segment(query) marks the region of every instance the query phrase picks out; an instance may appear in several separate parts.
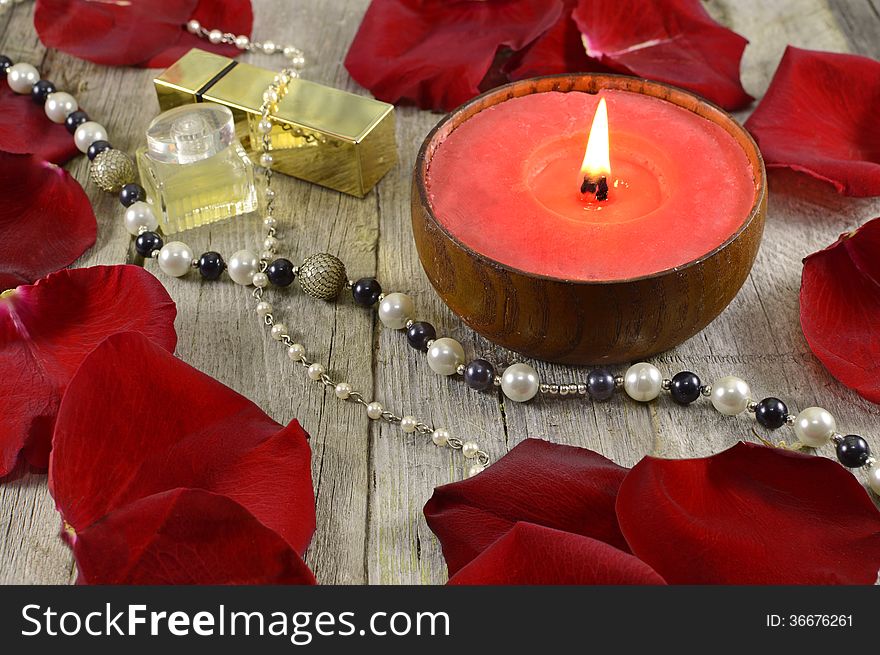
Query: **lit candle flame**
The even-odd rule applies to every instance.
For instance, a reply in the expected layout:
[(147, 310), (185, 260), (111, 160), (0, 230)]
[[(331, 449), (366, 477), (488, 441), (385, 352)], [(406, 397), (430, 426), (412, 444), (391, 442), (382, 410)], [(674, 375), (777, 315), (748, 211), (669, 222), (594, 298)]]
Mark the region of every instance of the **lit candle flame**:
[(601, 182), (605, 187), (605, 197), (596, 197), (600, 200), (607, 199), (607, 178), (611, 175), (607, 108), (605, 99), (601, 98), (594, 115), (578, 182), (582, 193), (595, 193), (597, 185)]

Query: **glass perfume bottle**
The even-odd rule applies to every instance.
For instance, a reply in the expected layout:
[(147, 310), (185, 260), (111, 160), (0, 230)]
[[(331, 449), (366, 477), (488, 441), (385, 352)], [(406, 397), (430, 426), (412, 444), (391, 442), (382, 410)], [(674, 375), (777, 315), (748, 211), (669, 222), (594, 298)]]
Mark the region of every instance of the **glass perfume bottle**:
[(256, 210), (258, 205), (253, 166), (236, 136), (233, 115), (227, 107), (214, 104), (192, 104), (178, 107), (162, 113), (152, 121), (146, 133), (147, 145), (138, 150), (137, 156), (141, 182), (158, 218), (163, 232), (169, 234), (214, 222)]

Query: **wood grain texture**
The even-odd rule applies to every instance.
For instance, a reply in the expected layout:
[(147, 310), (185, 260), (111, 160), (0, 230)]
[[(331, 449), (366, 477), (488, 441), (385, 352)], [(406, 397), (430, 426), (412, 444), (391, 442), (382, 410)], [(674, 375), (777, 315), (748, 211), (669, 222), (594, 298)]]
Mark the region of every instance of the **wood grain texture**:
[[(463, 477), (463, 460), (391, 425), (370, 423), (361, 407), (341, 403), (294, 368), (249, 312), (248, 294), (230, 284), (208, 284), (159, 276), (178, 304), (179, 356), (255, 401), (280, 422), (297, 417), (311, 435), (319, 528), (306, 558), (322, 583), (443, 583), (447, 575), (439, 547), (420, 512), (434, 487)], [(326, 305), (291, 292), (271, 297), (312, 358), (329, 363), (330, 372), (380, 400), (399, 414), (411, 414), (481, 443), (494, 460), (528, 436), (592, 448), (626, 466), (649, 454), (672, 457), (708, 455), (752, 436), (749, 419), (720, 417), (704, 403), (684, 411), (667, 400), (640, 406), (620, 398), (606, 404), (548, 399), (525, 406), (507, 402), (498, 394), (473, 394), (461, 384), (434, 375), (397, 332), (389, 331), (349, 301)], [(801, 258), (880, 213), (880, 200), (848, 199), (798, 175), (773, 172), (770, 177), (770, 201), (764, 240), (752, 273), (733, 303), (707, 328), (677, 348), (653, 359), (664, 371), (691, 368), (707, 379), (729, 373), (744, 376), (757, 394), (779, 395), (794, 410), (817, 404), (830, 409), (846, 429), (866, 435), (874, 450), (880, 449), (880, 410), (835, 382), (811, 355), (797, 322)], [(284, 249), (296, 259), (321, 250), (340, 254), (352, 277), (377, 274), (387, 289), (413, 293), (421, 316), (464, 344), (468, 354), (485, 353), (497, 361), (512, 361), (513, 355), (473, 334), (442, 305), (423, 272), (413, 247), (409, 208), (411, 172), (420, 143), (440, 117), (408, 106), (398, 109), (397, 134), (401, 161), (363, 201), (279, 175), (279, 207), (283, 208)], [(875, 57), (880, 21), (868, 0), (711, 0), (707, 6), (716, 18), (749, 38), (742, 75), (748, 92), (761, 97), (787, 43), (814, 49), (861, 52)], [(38, 65), (47, 77), (76, 92), (86, 110), (107, 126), (115, 143), (131, 151), (157, 106), (150, 82), (152, 71), (100, 67), (42, 49), (32, 29), (32, 3), (0, 18), (0, 52)], [(0, 583), (66, 583), (76, 575), (69, 551), (58, 538), (59, 520), (42, 475), (26, 474), (0, 486)], [(369, 0), (254, 0), (257, 37), (300, 44), (309, 55), (308, 79), (360, 92), (340, 64)], [(85, 184), (99, 221), (98, 244), (76, 264), (141, 263), (132, 254), (115, 200)], [(249, 217), (186, 234), (194, 249), (225, 252), (257, 244), (259, 219)], [(542, 377), (564, 382), (583, 376), (580, 370), (540, 363)], [(87, 163), (80, 157), (68, 167), (84, 183)], [(277, 58), (250, 55), (249, 62), (276, 68)]]

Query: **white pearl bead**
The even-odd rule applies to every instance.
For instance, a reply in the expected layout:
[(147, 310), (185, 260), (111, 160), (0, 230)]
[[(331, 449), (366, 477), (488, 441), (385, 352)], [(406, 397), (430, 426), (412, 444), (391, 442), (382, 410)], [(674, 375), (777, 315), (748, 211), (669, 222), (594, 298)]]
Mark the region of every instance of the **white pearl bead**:
[(264, 134), (271, 132), (273, 125), (271, 121), (263, 119), (259, 121), (258, 126), (258, 131)]
[(267, 286), (269, 282), (266, 274), (259, 272), (253, 275), (252, 279), (252, 283), (255, 287), (259, 288), (263, 288)]
[(274, 251), (277, 247), (280, 241), (276, 237), (272, 236), (267, 236), (263, 243), (263, 248), (268, 251)]
[(352, 392), (352, 388), (350, 384), (346, 382), (341, 382), (336, 385), (335, 390), (335, 394), (338, 399), (344, 400), (348, 398)]
[(836, 421), (831, 413), (821, 407), (808, 407), (799, 413), (795, 419), (794, 430), (798, 440), (810, 447), (820, 447), (826, 444), (836, 432), (837, 428)]
[(242, 50), (247, 50), (250, 45), (250, 39), (245, 35), (240, 35), (235, 38), (235, 43), (236, 47)]
[(880, 495), (880, 465), (875, 464), (867, 470), (868, 483), (870, 487), (875, 494)]
[(25, 63), (17, 63), (7, 69), (7, 80), (10, 87), (13, 91), (19, 94), (29, 94), (33, 86), (40, 78), (38, 70), (32, 65)]
[(387, 327), (393, 329), (401, 329), (405, 327), (407, 321), (411, 319), (414, 312), (414, 303), (411, 297), (402, 293), (390, 293), (380, 302), (378, 313), (381, 322)]
[(291, 64), (295, 69), (300, 70), (304, 68), (306, 63), (305, 59), (303, 55), (297, 55), (291, 58)]
[(276, 323), (271, 327), (270, 334), (273, 339), (277, 341), (281, 340), (287, 332), (286, 324), (282, 323)]
[(161, 249), (158, 256), (158, 264), (160, 268), (165, 274), (176, 277), (180, 277), (186, 274), (192, 268), (193, 253), (189, 246), (184, 243), (175, 241), (164, 245)]
[(150, 205), (143, 201), (136, 201), (127, 208), (124, 213), (124, 224), (126, 229), (131, 235), (136, 236), (140, 233), (142, 227), (150, 231), (155, 230), (158, 226), (158, 221)]
[[(71, 94), (64, 92), (55, 92), (49, 94), (46, 98), (44, 110), (49, 119), (55, 123), (63, 123), (69, 114), (78, 109), (78, 104), (75, 98)], [(80, 148), (81, 151), (85, 151)]]
[(263, 153), (260, 157), (259, 162), (262, 167), (267, 168), (271, 167), (274, 161), (274, 159), (272, 155), (268, 153)]
[(255, 274), (259, 272), (259, 260), (256, 254), (249, 250), (239, 250), (232, 255), (227, 265), (228, 274), (235, 283), (244, 286), (250, 285)]
[(466, 459), (470, 459), (474, 458), (479, 450), (478, 444), (471, 442), (467, 442), (462, 445), (462, 453)]
[(662, 388), (662, 373), (650, 363), (642, 362), (633, 365), (627, 370), (624, 376), (624, 391), (633, 399), (640, 402), (647, 402), (655, 399), (660, 395)]
[(735, 376), (726, 376), (716, 380), (713, 384), (710, 398), (713, 405), (718, 412), (727, 416), (733, 416), (741, 413), (746, 410), (751, 398), (751, 391), (749, 385), (743, 380)]
[(308, 376), (311, 380), (316, 381), (321, 379), (325, 372), (325, 368), (322, 364), (316, 363), (312, 363), (308, 368), (307, 372)]
[(418, 422), (416, 418), (412, 416), (405, 416), (401, 418), (400, 426), (403, 432), (407, 433), (411, 433), (415, 432)]
[(90, 146), (97, 141), (108, 141), (108, 134), (105, 128), (95, 121), (86, 121), (78, 126), (74, 134), (74, 139), (76, 147), (83, 153), (87, 153)]
[(273, 312), (273, 306), (270, 302), (264, 301), (260, 301), (256, 306), (255, 311), (257, 315), (261, 318), (263, 318)]
[(288, 349), (288, 356), (291, 360), (298, 361), (302, 359), (305, 355), (305, 348), (302, 344), (294, 343)]
[(276, 48), (274, 42), (269, 41), (265, 41), (262, 46), (263, 52), (266, 54), (273, 54)]
[(187, 29), (189, 32), (194, 34), (199, 32), (201, 26), (199, 21), (194, 19), (187, 22)]
[(444, 337), (433, 341), (427, 351), (427, 359), (429, 367), (436, 373), (442, 375), (452, 375), (456, 373), (459, 365), (463, 364), (465, 355), (463, 347), (459, 342), (452, 338)]
[(380, 419), (384, 410), (383, 405), (375, 400), (367, 405), (366, 410), (367, 414), (370, 419), (376, 420)]
[(475, 464), (468, 468), (467, 477), (471, 478), (477, 475), (485, 470), (485, 467), (479, 464)]
[(209, 32), (208, 38), (209, 42), (213, 44), (217, 44), (221, 43), (223, 37), (223, 33), (219, 30), (215, 29)]
[(536, 370), (530, 365), (523, 363), (517, 363), (506, 368), (501, 376), (501, 389), (505, 396), (514, 402), (527, 402), (536, 396), (540, 388), (540, 379)]
[(432, 440), (435, 445), (442, 447), (446, 446), (450, 437), (450, 434), (448, 430), (444, 428), (438, 428), (433, 431), (432, 436)]

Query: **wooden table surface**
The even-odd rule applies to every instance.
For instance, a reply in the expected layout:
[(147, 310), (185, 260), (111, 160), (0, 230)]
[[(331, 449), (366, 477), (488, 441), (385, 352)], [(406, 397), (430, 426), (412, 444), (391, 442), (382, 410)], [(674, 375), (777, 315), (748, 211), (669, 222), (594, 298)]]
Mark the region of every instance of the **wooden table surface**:
[[(321, 583), (444, 583), (446, 572), (439, 544), (425, 524), (421, 509), (435, 487), (463, 477), (463, 459), (390, 425), (370, 422), (360, 406), (341, 402), (296, 369), (253, 317), (249, 294), (231, 284), (203, 284), (194, 276), (181, 280), (159, 276), (178, 305), (179, 357), (255, 401), (280, 423), (297, 417), (312, 437), (318, 528), (306, 558)], [(728, 447), (740, 439), (754, 440), (749, 419), (721, 417), (705, 402), (684, 411), (665, 398), (646, 406), (618, 398), (602, 405), (582, 400), (544, 400), (521, 406), (495, 394), (474, 394), (462, 384), (434, 375), (397, 332), (385, 330), (373, 315), (347, 302), (325, 304), (293, 293), (274, 295), (295, 335), (315, 359), (329, 364), (329, 370), (397, 411), (422, 417), (462, 437), (477, 439), (495, 460), (528, 436), (591, 448), (627, 466), (650, 454), (667, 457), (705, 456)], [(730, 307), (702, 333), (653, 361), (665, 372), (691, 368), (708, 379), (735, 373), (749, 381), (756, 394), (779, 395), (795, 411), (814, 404), (827, 407), (847, 430), (866, 435), (874, 450), (880, 450), (880, 410), (831, 378), (810, 352), (797, 321), (801, 258), (833, 242), (841, 234), (880, 214), (880, 200), (842, 198), (827, 187), (795, 174), (773, 172), (770, 177), (770, 206), (764, 241), (752, 274)], [(422, 272), (412, 241), (409, 220), (410, 173), (420, 142), (440, 116), (409, 107), (397, 109), (400, 162), (363, 201), (282, 176), (277, 179), (286, 251), (300, 257), (320, 250), (340, 255), (352, 276), (377, 275), (386, 288), (413, 293), (422, 317), (433, 322), (441, 332), (461, 340), (469, 353), (490, 352), (500, 361), (509, 357), (462, 325), (441, 303)], [(706, 6), (718, 20), (750, 39), (743, 63), (743, 85), (756, 97), (763, 95), (786, 45), (880, 57), (880, 0), (713, 0)], [(0, 52), (35, 65), (63, 89), (74, 89), (83, 106), (107, 127), (117, 146), (133, 152), (150, 118), (158, 111), (149, 70), (100, 67), (42, 47), (32, 27), (33, 4), (27, 2), (0, 19)], [(58, 537), (60, 521), (46, 487), (46, 475), (30, 474), (0, 486), (0, 583), (68, 583), (76, 577), (71, 553)], [(369, 0), (255, 0), (255, 37), (299, 44), (311, 59), (305, 74), (311, 80), (362, 93), (341, 64)], [(117, 201), (86, 183), (99, 223), (98, 242), (76, 265), (141, 263), (122, 224)], [(255, 241), (260, 219), (249, 217), (186, 234), (193, 249), (228, 253)], [(572, 369), (539, 363), (540, 372), (558, 379), (573, 377)], [(68, 167), (79, 181), (87, 180), (87, 161), (78, 157)], [(277, 57), (247, 55), (247, 61), (277, 69)]]

